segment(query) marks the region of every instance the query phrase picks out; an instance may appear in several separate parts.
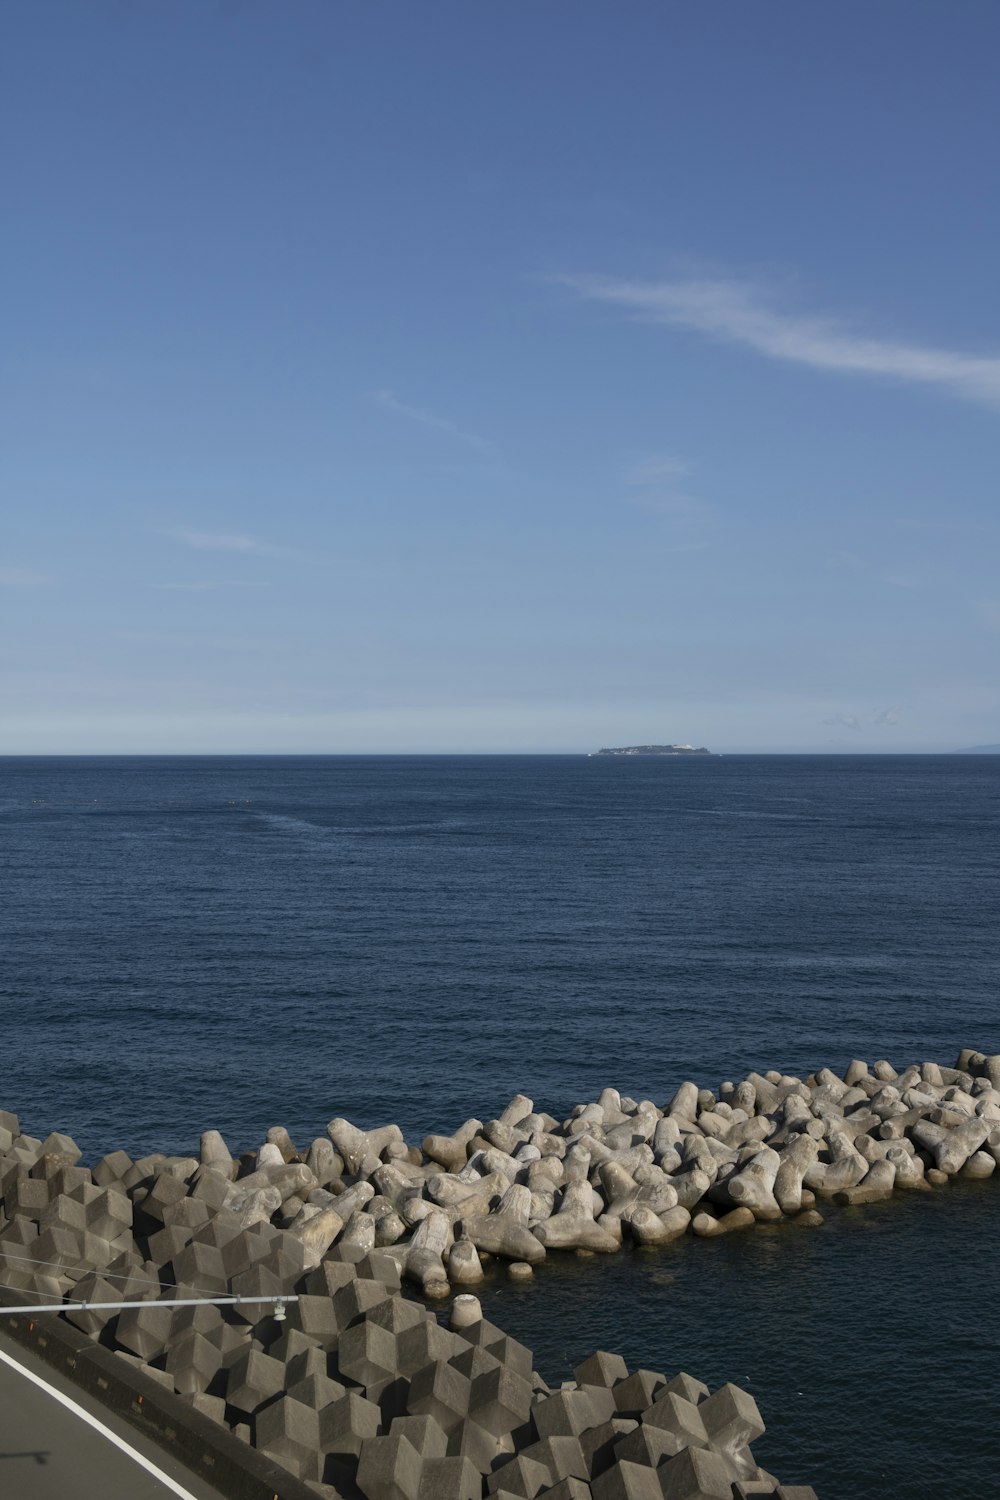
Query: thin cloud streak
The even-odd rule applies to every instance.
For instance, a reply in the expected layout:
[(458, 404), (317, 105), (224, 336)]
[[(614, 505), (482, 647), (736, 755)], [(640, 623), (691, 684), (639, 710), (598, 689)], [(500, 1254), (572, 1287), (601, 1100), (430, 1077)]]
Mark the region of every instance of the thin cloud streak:
[(625, 497), (630, 505), (657, 516), (671, 523), (675, 544), (662, 550), (687, 552), (704, 550), (713, 545), (715, 530), (719, 519), (717, 506), (677, 488), (677, 481), (690, 472), (691, 466), (669, 455), (660, 454), (651, 456), (629, 468), (624, 477), (632, 492)]
[(386, 409), (428, 428), (444, 433), (477, 450), (485, 456), (493, 456), (496, 452), (493, 444), (475, 434), (469, 433), (451, 421), (425, 409), (400, 400), (391, 389), (381, 389), (371, 393), (371, 399)]
[(886, 377), (905, 382), (936, 385), (963, 399), (1000, 406), (1000, 357), (971, 355), (956, 351), (868, 338), (855, 333), (830, 318), (784, 311), (772, 305), (757, 289), (734, 280), (702, 280), (651, 282), (586, 275), (568, 275), (555, 278), (584, 298), (627, 308), (645, 321), (690, 329), (721, 341), (746, 346), (765, 356), (823, 371)]
[(52, 575), (27, 569), (0, 567), (0, 587), (29, 589), (39, 587), (45, 587), (54, 581)]
[(171, 538), (197, 550), (218, 551), (242, 554), (252, 554), (264, 556), (287, 555), (287, 550), (261, 541), (253, 536), (241, 533), (211, 533), (187, 529), (175, 529), (165, 533)]
[(153, 586), (158, 589), (166, 591), (191, 592), (209, 592), (221, 589), (240, 588), (270, 588), (270, 584), (263, 581), (241, 580), (227, 580), (223, 581), (174, 581), (158, 583)]
[(632, 466), (625, 475), (626, 483), (635, 486), (671, 484), (690, 472), (691, 465), (666, 455), (654, 455)]

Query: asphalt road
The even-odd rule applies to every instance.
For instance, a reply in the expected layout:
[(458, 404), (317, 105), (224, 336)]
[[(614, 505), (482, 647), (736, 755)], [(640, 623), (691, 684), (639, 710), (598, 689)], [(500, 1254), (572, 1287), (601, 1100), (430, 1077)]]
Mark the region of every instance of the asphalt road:
[[(160, 1448), (33, 1355), (4, 1336), (0, 1328), (0, 1497), (4, 1500), (148, 1500), (224, 1500), (218, 1493)], [(36, 1375), (83, 1411), (73, 1411), (27, 1376)], [(128, 1447), (126, 1452), (114, 1442), (116, 1437)], [(100, 1430), (88, 1422), (87, 1416), (100, 1424)]]

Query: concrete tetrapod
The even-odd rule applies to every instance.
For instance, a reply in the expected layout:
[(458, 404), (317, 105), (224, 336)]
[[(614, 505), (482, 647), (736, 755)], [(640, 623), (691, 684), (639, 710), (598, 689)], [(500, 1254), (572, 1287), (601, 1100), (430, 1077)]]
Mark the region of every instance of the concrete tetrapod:
[(744, 1207), (749, 1208), (757, 1220), (773, 1220), (782, 1218), (782, 1211), (775, 1198), (774, 1187), (781, 1160), (778, 1152), (766, 1147), (755, 1155), (742, 1171), (730, 1178), (726, 1184), (729, 1195), (737, 1208)]
[[(610, 1221), (617, 1229), (617, 1234), (607, 1223), (599, 1224), (594, 1221), (592, 1190), (588, 1184), (581, 1182), (569, 1182), (564, 1189), (560, 1206), (551, 1218), (534, 1226), (534, 1234), (545, 1248), (582, 1249), (602, 1253), (613, 1253), (621, 1248), (621, 1223), (617, 1218)], [(530, 1261), (530, 1256), (518, 1257)]]
[(528, 1227), (531, 1204), (531, 1193), (525, 1184), (513, 1184), (504, 1194), (496, 1211), (488, 1214), (460, 1218), (461, 1233), (473, 1242), (478, 1250), (533, 1264), (545, 1259), (545, 1248)]

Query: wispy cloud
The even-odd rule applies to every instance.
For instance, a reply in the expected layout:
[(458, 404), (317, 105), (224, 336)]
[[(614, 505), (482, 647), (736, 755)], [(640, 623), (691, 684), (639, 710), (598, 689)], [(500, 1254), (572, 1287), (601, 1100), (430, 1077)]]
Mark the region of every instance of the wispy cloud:
[(687, 551), (702, 550), (711, 545), (718, 518), (717, 506), (689, 493), (678, 484), (690, 471), (691, 466), (670, 455), (659, 454), (647, 457), (629, 467), (624, 477), (630, 491), (627, 497), (630, 504), (662, 517), (671, 523), (670, 530), (676, 544), (671, 550)]
[(391, 389), (381, 389), (371, 393), (371, 399), (386, 409), (428, 428), (444, 433), (487, 456), (494, 456), (495, 446), (482, 437), (466, 431), (457, 424), (426, 409), (400, 400)]
[(673, 484), (690, 472), (691, 465), (670, 455), (656, 454), (645, 458), (631, 465), (624, 476), (629, 485), (640, 487), (654, 485)]
[(198, 550), (270, 556), (285, 555), (288, 550), (265, 542), (245, 533), (218, 533), (181, 528), (169, 530), (166, 534), (185, 545)]
[(861, 730), (861, 722), (857, 715), (853, 714), (838, 713), (833, 716), (822, 721), (825, 726), (842, 727), (856, 732)]
[(47, 586), (54, 581), (50, 574), (28, 569), (4, 567), (0, 567), (0, 587), (24, 589), (28, 589)]
[(846, 549), (838, 549), (833, 555), (835, 562), (857, 574), (894, 587), (912, 590), (923, 588), (923, 580), (919, 575), (890, 567), (885, 568), (858, 554)]
[(264, 581), (244, 580), (219, 580), (217, 581), (170, 581), (159, 583), (153, 586), (161, 590), (194, 593), (209, 592), (221, 589), (242, 588), (270, 588), (270, 584)]
[(894, 707), (887, 707), (875, 715), (872, 722), (875, 727), (892, 727), (899, 723), (900, 714), (898, 708)]
[(1000, 358), (864, 336), (832, 318), (784, 309), (753, 285), (727, 279), (649, 281), (588, 275), (565, 275), (556, 279), (585, 298), (624, 307), (646, 321), (694, 330), (720, 341), (742, 345), (770, 358), (806, 365), (816, 370), (886, 377), (900, 381), (936, 385), (961, 398), (1000, 406)]

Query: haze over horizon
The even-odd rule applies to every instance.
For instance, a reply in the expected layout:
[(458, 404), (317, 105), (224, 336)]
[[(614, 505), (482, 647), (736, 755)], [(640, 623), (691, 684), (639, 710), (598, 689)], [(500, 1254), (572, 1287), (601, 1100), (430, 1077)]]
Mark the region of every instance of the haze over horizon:
[(1000, 125), (995, 77), (1000, 11), (982, 0), (955, 9), (887, 0), (830, 7), (591, 3), (337, 7), (320, 0), (137, 6), (15, 3), (4, 14), (0, 106), (9, 148), (4, 165), (3, 531), (0, 552), (0, 754), (531, 752), (677, 740), (737, 752), (952, 751), (1000, 741), (997, 440), (1000, 435), (1000, 333), (995, 296), (999, 206), (986, 155)]

